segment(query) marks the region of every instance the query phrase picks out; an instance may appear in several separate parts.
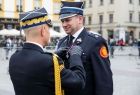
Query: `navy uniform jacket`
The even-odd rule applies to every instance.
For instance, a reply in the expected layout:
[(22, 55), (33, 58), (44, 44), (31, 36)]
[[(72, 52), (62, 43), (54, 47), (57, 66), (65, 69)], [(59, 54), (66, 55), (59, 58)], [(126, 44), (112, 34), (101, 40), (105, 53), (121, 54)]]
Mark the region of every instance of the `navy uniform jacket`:
[[(104, 39), (99, 35), (90, 33), (85, 30), (87, 29), (84, 29), (78, 37), (74, 43), (81, 46), (83, 50), (82, 59), (84, 67), (86, 71), (86, 84), (85, 89), (77, 91), (79, 90), (70, 89), (72, 90), (66, 89), (65, 90), (65, 95), (112, 95), (113, 93), (113, 87), (112, 72), (110, 68), (110, 61), (108, 56), (103, 56), (102, 52), (100, 52), (106, 50), (108, 54), (108, 48), (105, 39)], [(57, 47), (59, 48), (62, 47), (67, 47), (65, 46), (67, 43), (67, 38), (69, 37), (65, 36), (67, 37), (62, 38), (59, 42)], [(67, 62), (66, 64), (65, 62), (66, 67), (68, 66)]]
[[(44, 53), (44, 51), (38, 46), (34, 44), (29, 43), (25, 43), (22, 50), (15, 52), (10, 59), (9, 70), (10, 75), (11, 79), (12, 80), (16, 95), (55, 95), (54, 84), (54, 69), (52, 55), (51, 53)], [(80, 62), (74, 63), (76, 65), (70, 68), (71, 69), (74, 71), (63, 68), (61, 72), (62, 84), (63, 87), (68, 88), (82, 89), (84, 86), (85, 80), (85, 76), (84, 69)], [(72, 62), (74, 62), (73, 60)]]

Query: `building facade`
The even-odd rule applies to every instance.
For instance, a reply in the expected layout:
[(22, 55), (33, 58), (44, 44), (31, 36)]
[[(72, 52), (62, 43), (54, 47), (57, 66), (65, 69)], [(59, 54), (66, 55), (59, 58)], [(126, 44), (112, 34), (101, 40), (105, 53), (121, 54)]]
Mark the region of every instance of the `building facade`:
[(112, 37), (117, 40), (123, 39), (124, 41), (129, 42), (129, 40), (140, 39), (140, 0), (81, 0), (86, 4), (84, 5), (85, 9), (84, 11), (85, 17), (85, 24), (86, 28), (90, 29), (90, 30), (98, 32), (106, 39), (107, 39), (110, 37)]
[(20, 29), (19, 22), (19, 14), (20, 12), (24, 12), (35, 9), (39, 8), (43, 6), (43, 0), (0, 0), (0, 30), (5, 29), (18, 29), (18, 30)]
[[(63, 31), (64, 32), (61, 26), (61, 23), (59, 19), (59, 13), (61, 4), (61, 0), (0, 0), (0, 30), (5, 29), (18, 29), (18, 30), (20, 29), (19, 20), (19, 13), (21, 12), (25, 12), (35, 9), (42, 8), (40, 7), (45, 7), (48, 13), (50, 18), (52, 19), (54, 31), (55, 30), (59, 32)], [(62, 0), (65, 1), (76, 1), (74, 0)]]

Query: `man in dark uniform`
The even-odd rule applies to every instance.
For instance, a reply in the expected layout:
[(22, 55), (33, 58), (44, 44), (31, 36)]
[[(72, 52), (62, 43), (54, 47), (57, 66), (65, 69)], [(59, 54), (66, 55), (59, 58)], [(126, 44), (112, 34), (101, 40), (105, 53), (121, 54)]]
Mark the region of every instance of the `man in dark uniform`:
[[(63, 27), (65, 31), (68, 35), (60, 40), (57, 45), (56, 48), (56, 52), (59, 51), (58, 55), (65, 60), (64, 65), (65, 63), (66, 68), (69, 68), (68, 60), (69, 58), (68, 51), (69, 53), (69, 48), (71, 48), (76, 45), (82, 47), (83, 51), (82, 56), (82, 60), (84, 67), (86, 71), (86, 85), (84, 89), (83, 90), (71, 89), (65, 89), (65, 95), (112, 95), (113, 93), (113, 85), (112, 72), (110, 66), (110, 62), (108, 54), (108, 49), (106, 41), (100, 35), (87, 32), (83, 25), (84, 18), (83, 15), (83, 2), (67, 2), (63, 1), (62, 4), (60, 12), (60, 18), (62, 23), (62, 27)], [(70, 36), (73, 36), (72, 44), (70, 46), (69, 44), (72, 37)]]
[[(24, 29), (26, 38), (26, 42), (24, 44), (23, 49), (20, 50), (15, 52), (10, 59), (9, 67), (9, 71), (12, 82), (14, 87), (15, 93), (17, 95), (63, 95), (61, 94), (56, 94), (55, 89), (55, 78), (53, 77), (56, 77), (56, 82), (57, 80), (57, 76), (61, 73), (61, 80), (58, 81), (62, 83), (62, 88), (75, 89), (81, 89), (84, 87), (85, 83), (85, 73), (84, 68), (83, 68), (81, 59), (82, 49), (78, 46), (76, 46), (70, 50), (70, 67), (69, 69), (66, 69), (63, 64), (61, 59), (57, 57), (59, 61), (60, 68), (60, 72), (59, 74), (55, 75), (54, 75), (54, 71), (59, 72), (55, 68), (54, 64), (56, 60), (55, 60), (53, 64), (53, 54), (46, 52), (43, 51), (43, 47), (48, 44), (49, 40), (50, 33), (49, 32), (49, 26), (51, 26), (51, 22), (47, 15), (47, 11), (43, 8), (32, 11), (23, 13), (20, 14), (20, 18), (22, 29)], [(71, 60), (72, 58), (77, 59), (75, 60)], [(56, 85), (60, 87), (61, 83), (60, 85)]]

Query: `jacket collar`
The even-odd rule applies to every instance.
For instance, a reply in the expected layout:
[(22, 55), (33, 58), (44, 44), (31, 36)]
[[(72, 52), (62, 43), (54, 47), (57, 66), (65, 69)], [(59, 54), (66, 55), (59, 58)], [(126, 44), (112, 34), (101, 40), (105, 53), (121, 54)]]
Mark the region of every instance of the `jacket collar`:
[(74, 42), (74, 44), (78, 45), (81, 44), (85, 37), (86, 33), (87, 33), (85, 27)]
[(36, 50), (40, 52), (44, 52), (42, 49), (42, 48), (35, 44), (31, 43), (24, 43), (23, 49), (31, 49)]
[(73, 43), (81, 33), (83, 31), (84, 27), (82, 27), (82, 28), (78, 30), (75, 34), (71, 35), (74, 37)]

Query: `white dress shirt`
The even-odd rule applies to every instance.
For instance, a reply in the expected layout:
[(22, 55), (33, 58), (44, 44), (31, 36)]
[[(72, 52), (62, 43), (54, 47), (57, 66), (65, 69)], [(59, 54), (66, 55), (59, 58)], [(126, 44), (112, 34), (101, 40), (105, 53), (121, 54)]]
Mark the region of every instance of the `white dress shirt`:
[(82, 28), (78, 30), (75, 34), (71, 35), (74, 37), (73, 42), (75, 41), (84, 28), (83, 26)]

